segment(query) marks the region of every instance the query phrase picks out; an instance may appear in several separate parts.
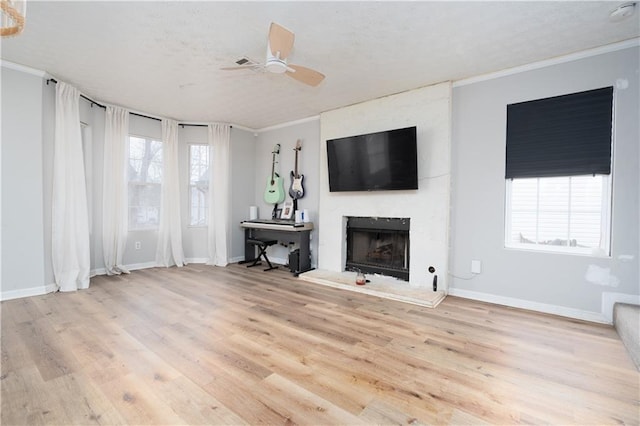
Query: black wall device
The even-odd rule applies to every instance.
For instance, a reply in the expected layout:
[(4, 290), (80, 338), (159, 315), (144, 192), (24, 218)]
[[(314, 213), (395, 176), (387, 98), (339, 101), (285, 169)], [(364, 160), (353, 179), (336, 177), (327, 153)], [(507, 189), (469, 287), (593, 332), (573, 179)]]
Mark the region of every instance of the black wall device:
[[(433, 280), (433, 291), (437, 291), (437, 275), (434, 275)], [(435, 274), (435, 269), (433, 266), (429, 266), (428, 271), (433, 274), (434, 272)]]

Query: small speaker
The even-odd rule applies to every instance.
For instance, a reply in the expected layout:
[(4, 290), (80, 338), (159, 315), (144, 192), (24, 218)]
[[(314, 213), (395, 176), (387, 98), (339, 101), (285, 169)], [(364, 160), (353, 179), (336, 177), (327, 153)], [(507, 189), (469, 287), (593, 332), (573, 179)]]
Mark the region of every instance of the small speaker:
[(289, 267), (291, 272), (298, 272), (300, 268), (299, 267), (299, 258), (300, 254), (299, 249), (298, 249), (291, 251), (289, 254)]

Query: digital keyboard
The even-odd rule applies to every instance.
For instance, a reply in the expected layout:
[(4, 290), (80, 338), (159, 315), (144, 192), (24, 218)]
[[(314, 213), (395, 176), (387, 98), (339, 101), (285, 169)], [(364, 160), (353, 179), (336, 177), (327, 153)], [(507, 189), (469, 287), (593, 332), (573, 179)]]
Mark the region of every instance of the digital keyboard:
[(254, 223), (271, 224), (293, 225), (293, 226), (297, 225), (302, 226), (305, 224), (301, 223), (297, 223), (296, 224), (294, 220), (286, 219), (256, 219), (247, 221), (246, 222)]
[(309, 222), (303, 223), (297, 223), (293, 220), (279, 219), (255, 219), (241, 222), (241, 227), (247, 228), (264, 229), (280, 229), (284, 230), (288, 229), (297, 231), (298, 230), (302, 230), (313, 229), (313, 224)]

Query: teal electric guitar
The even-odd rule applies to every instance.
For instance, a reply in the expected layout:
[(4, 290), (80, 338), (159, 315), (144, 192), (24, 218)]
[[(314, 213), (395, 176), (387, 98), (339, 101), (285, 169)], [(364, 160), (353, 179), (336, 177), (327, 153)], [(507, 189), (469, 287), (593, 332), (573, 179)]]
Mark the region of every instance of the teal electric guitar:
[(266, 203), (271, 204), (277, 204), (283, 202), (285, 198), (284, 183), (282, 178), (275, 171), (276, 158), (276, 154), (279, 154), (280, 144), (276, 144), (272, 153), (272, 167), (271, 176), (267, 178), (267, 183), (264, 195), (264, 199)]

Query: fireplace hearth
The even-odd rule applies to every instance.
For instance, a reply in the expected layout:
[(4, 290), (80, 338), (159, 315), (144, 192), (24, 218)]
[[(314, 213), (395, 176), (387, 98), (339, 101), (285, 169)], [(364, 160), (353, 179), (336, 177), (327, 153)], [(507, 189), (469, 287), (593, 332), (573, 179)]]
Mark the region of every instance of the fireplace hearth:
[(402, 279), (408, 282), (409, 278), (409, 238), (410, 218), (405, 218), (348, 217), (346, 230), (347, 252), (345, 270), (359, 270), (366, 273), (376, 273)]

